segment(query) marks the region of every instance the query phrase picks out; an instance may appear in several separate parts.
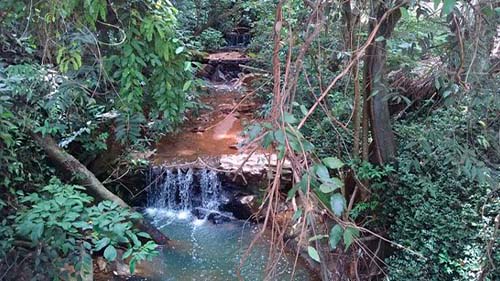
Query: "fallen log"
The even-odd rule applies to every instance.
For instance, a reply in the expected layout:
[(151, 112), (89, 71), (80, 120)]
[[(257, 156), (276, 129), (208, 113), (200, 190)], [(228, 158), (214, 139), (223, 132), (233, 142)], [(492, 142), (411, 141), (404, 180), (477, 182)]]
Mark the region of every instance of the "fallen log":
[[(96, 178), (94, 174), (90, 171), (77, 159), (58, 146), (53, 138), (46, 136), (42, 136), (36, 133), (31, 133), (32, 136), (35, 141), (44, 151), (50, 160), (63, 169), (72, 174), (78, 176), (81, 185), (86, 188), (87, 191), (93, 194), (102, 200), (110, 200), (125, 208), (131, 208), (128, 204), (119, 197), (110, 191)], [(146, 220), (137, 220), (133, 222), (135, 226), (142, 231), (149, 233), (152, 238), (157, 244), (162, 245), (166, 244), (168, 242), (168, 238)]]

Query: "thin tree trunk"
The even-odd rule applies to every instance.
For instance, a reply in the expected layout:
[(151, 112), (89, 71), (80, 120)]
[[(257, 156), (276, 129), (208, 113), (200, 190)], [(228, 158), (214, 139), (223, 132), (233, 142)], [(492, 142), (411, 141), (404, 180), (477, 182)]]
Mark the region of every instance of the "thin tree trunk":
[(280, 61), (279, 56), (281, 37), (281, 30), (283, 22), (282, 14), (282, 10), (283, 0), (282, 0), (277, 3), (273, 35), (274, 46), (273, 49), (273, 56), (272, 60), (273, 68), (273, 102), (271, 114), (274, 120), (277, 120), (280, 115), (279, 109), (282, 103), (281, 98), (281, 65)]
[[(376, 37), (377, 38), (367, 49), (366, 54), (364, 78), (365, 88), (365, 97), (368, 97), (368, 111), (370, 118), (372, 136), (374, 143), (374, 148), (375, 162), (380, 164), (387, 163), (393, 160), (396, 152), (396, 148), (393, 131), (392, 131), (390, 115), (387, 98), (388, 94), (387, 88), (384, 84), (384, 68), (386, 60), (386, 41), (390, 36), (395, 27), (397, 22), (401, 16), (401, 12), (398, 8), (389, 16), (381, 26)], [(375, 8), (374, 15), (379, 20), (387, 10), (382, 2)], [(371, 32), (377, 23), (375, 20), (371, 20), (369, 33)], [(381, 36), (385, 39), (380, 40)]]
[[(80, 183), (86, 188), (86, 190), (98, 197), (99, 199), (112, 201), (125, 208), (130, 208), (130, 206), (119, 197), (111, 192), (96, 178), (94, 174), (90, 171), (74, 157), (59, 147), (52, 137), (44, 137), (36, 133), (32, 133), (31, 135), (36, 142), (45, 152), (51, 161), (73, 175), (80, 179)], [(161, 245), (166, 244), (168, 238), (146, 220), (135, 220), (134, 225), (139, 229), (150, 234), (152, 238), (156, 243)]]
[[(358, 62), (355, 62), (352, 68), (352, 74), (354, 85), (353, 115), (353, 146), (352, 155), (355, 159), (359, 157), (360, 149), (360, 128), (361, 124), (360, 103), (361, 99), (360, 94), (359, 73), (358, 68)], [(350, 0), (343, 2), (343, 8), (345, 27), (345, 34), (344, 39), (345, 43), (345, 50), (352, 53), (352, 57), (356, 56), (354, 45), (355, 38), (354, 33), (355, 28), (358, 26), (359, 20), (359, 12), (354, 12), (351, 6), (351, 1)]]

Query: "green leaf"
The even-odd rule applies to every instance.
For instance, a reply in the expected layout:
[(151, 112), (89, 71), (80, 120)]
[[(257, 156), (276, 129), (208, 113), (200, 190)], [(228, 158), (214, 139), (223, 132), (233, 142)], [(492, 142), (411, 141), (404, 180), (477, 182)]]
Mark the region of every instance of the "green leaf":
[(301, 112), (304, 116), (306, 116), (308, 112), (307, 108), (303, 105), (299, 105), (301, 106), (299, 107)]
[(344, 232), (343, 239), (344, 237), (344, 242), (346, 249), (347, 250), (354, 241), (355, 239), (359, 237), (360, 234), (358, 229), (353, 227), (347, 227)]
[(112, 231), (119, 236), (123, 235), (127, 229), (128, 228), (126, 223), (118, 223), (114, 225)]
[(107, 259), (109, 261), (113, 261), (115, 260), (117, 256), (117, 252), (114, 246), (110, 245), (105, 249), (105, 250), (103, 255), (105, 259)]
[(380, 36), (376, 38), (375, 41), (378, 42), (384, 41), (386, 39), (382, 36)]
[(315, 171), (317, 176), (324, 182), (329, 182), (330, 178), (330, 176), (328, 170), (324, 165), (318, 164), (315, 167)]
[(282, 130), (278, 130), (274, 132), (274, 139), (281, 144), (284, 144), (285, 142), (285, 135), (283, 131)]
[(290, 124), (294, 124), (298, 121), (297, 120), (294, 116), (294, 115), (287, 112), (285, 112), (283, 118), (286, 123)]
[(133, 274), (134, 274), (137, 260), (134, 258), (132, 258), (129, 263), (130, 273)]
[(292, 200), (290, 199), (294, 198), (296, 193), (299, 188), (299, 186), (300, 185), (296, 184), (288, 191), (287, 196), (287, 200)]
[(442, 11), (443, 15), (447, 15), (452, 12), (456, 3), (456, 0), (443, 0), (443, 6)]
[(177, 48), (176, 47), (175, 54), (179, 54), (183, 52), (184, 50), (184, 48), (185, 47), (181, 46)]
[(36, 223), (38, 224), (34, 224), (32, 229), (31, 236), (31, 240), (35, 242), (37, 242), (41, 237), (43, 233), (44, 229), (44, 224), (42, 223)]
[(346, 203), (345, 199), (343, 195), (339, 193), (334, 193), (330, 198), (330, 202), (331, 208), (335, 215), (340, 217), (346, 205)]
[(103, 238), (96, 242), (95, 245), (94, 251), (99, 251), (109, 244), (110, 243), (110, 239), (108, 237), (104, 237), (106, 238)]
[(87, 250), (91, 250), (92, 247), (90, 243), (86, 241), (83, 242), (83, 247)]
[(310, 246), (308, 246), (308, 253), (310, 257), (314, 260), (318, 262), (321, 262), (320, 259), (319, 255), (317, 251), (314, 247)]
[(309, 239), (308, 241), (311, 242), (325, 238), (328, 238), (328, 235), (316, 235), (310, 238)]
[(408, 19), (409, 18), (409, 14), (407, 9), (404, 7), (400, 7), (401, 14), (404, 19)]
[(338, 224), (334, 225), (336, 226), (333, 226), (330, 232), (329, 239), (329, 244), (331, 249), (334, 250), (335, 250), (342, 237), (343, 231), (342, 227)]
[(266, 149), (271, 145), (274, 140), (274, 136), (273, 136), (272, 132), (267, 132), (264, 137), (262, 142), (262, 146)]
[(183, 86), (183, 91), (187, 91), (190, 87), (192, 83), (192, 80), (189, 80), (185, 82)]
[(127, 259), (133, 252), (134, 249), (133, 248), (129, 248), (123, 255), (122, 257), (123, 259)]
[(303, 212), (302, 209), (298, 208), (300, 209), (297, 209), (297, 212), (296, 210), (292, 218), (292, 221), (296, 221), (297, 220), (301, 217)]
[(338, 169), (343, 167), (344, 165), (344, 163), (342, 161), (335, 157), (327, 157), (322, 160), (323, 162), (328, 168), (333, 169)]
[(140, 237), (147, 238), (147, 239), (151, 239), (151, 238), (150, 234), (149, 234), (145, 232), (138, 232), (136, 235)]
[(340, 179), (336, 178), (332, 178), (331, 177), (330, 182), (322, 183), (319, 188), (320, 188), (320, 191), (324, 193), (330, 193), (342, 187), (343, 185), (343, 183)]

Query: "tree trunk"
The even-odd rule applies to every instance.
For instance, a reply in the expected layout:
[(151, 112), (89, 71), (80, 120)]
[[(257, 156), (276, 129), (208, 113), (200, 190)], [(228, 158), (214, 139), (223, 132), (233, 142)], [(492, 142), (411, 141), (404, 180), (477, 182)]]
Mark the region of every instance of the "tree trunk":
[[(374, 144), (374, 162), (381, 164), (388, 163), (394, 159), (396, 152), (396, 146), (392, 129), (387, 97), (389, 91), (384, 83), (384, 68), (386, 60), (386, 41), (391, 35), (397, 22), (401, 16), (401, 12), (398, 8), (382, 23), (376, 37), (377, 39), (367, 48), (365, 56), (365, 68), (364, 77), (366, 96), (369, 98), (368, 111), (370, 119), (372, 136)], [(376, 8), (376, 18), (380, 19), (387, 10), (383, 3)], [(369, 33), (371, 33), (378, 21), (371, 20)]]
[[(86, 190), (98, 197), (99, 199), (112, 201), (125, 208), (130, 208), (130, 206), (119, 197), (108, 190), (94, 175), (91, 171), (90, 171), (74, 157), (59, 147), (52, 137), (44, 137), (35, 133), (31, 133), (32, 137), (45, 152), (51, 161), (76, 177), (80, 179), (80, 183), (86, 188)], [(162, 245), (169, 241), (167, 237), (157, 229), (145, 220), (137, 220), (133, 222), (135, 226), (142, 231), (149, 233), (154, 241), (158, 244)]]

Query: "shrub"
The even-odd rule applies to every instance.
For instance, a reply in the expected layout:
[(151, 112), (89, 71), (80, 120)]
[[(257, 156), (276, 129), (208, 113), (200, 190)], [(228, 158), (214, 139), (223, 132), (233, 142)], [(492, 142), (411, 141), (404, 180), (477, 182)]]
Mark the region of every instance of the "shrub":
[[(397, 170), (397, 181), (383, 192), (385, 216), (391, 220), (390, 235), (393, 240), (421, 254), (422, 258), (403, 250), (397, 251), (387, 260), (389, 276), (388, 280), (476, 280), (483, 272), (490, 262), (485, 249), (493, 234), (494, 217), (500, 210), (498, 196), (494, 197), (493, 191), (495, 183), (492, 178), (492, 171), (481, 159), (481, 151), (469, 139), (469, 134), (475, 131), (468, 130), (469, 114), (465, 111), (452, 107), (447, 109), (441, 109), (428, 118), (421, 118), (411, 121), (402, 122), (395, 127), (401, 142), (399, 148), (399, 166)], [(486, 280), (496, 280), (493, 272)], [(497, 253), (495, 258), (498, 265), (500, 257)]]
[(207, 50), (213, 50), (218, 49), (225, 45), (227, 43), (226, 42), (222, 33), (222, 32), (212, 28), (209, 28), (205, 30), (199, 35), (199, 40), (203, 48)]
[[(4, 223), (0, 226), (0, 238), (4, 241), (1, 245), (0, 253), (6, 253), (8, 249), (3, 247), (10, 247), (14, 236), (19, 237), (29, 242), (33, 251), (31, 255), (34, 263), (34, 275), (54, 277), (60, 276), (59, 270), (67, 264), (74, 265), (75, 272), (70, 274), (69, 270), (62, 273), (68, 276), (72, 274), (72, 278), (83, 278), (92, 272), (92, 254), (101, 254), (110, 262), (117, 258), (117, 248), (125, 249), (122, 259), (129, 258), (130, 269), (133, 273), (136, 262), (155, 256), (157, 246), (154, 242), (147, 240), (151, 237), (146, 233), (138, 231), (133, 225), (132, 221), (141, 218), (141, 214), (119, 207), (116, 203), (109, 201), (103, 201), (95, 205), (91, 205), (93, 198), (81, 192), (84, 188), (80, 186), (62, 184), (60, 180), (53, 178), (48, 185), (42, 188), (40, 192), (24, 195), (20, 194), (20, 201), (22, 205), (17, 213), (9, 218), (14, 221), (11, 228)], [(148, 241), (144, 243), (139, 239), (141, 237)]]

